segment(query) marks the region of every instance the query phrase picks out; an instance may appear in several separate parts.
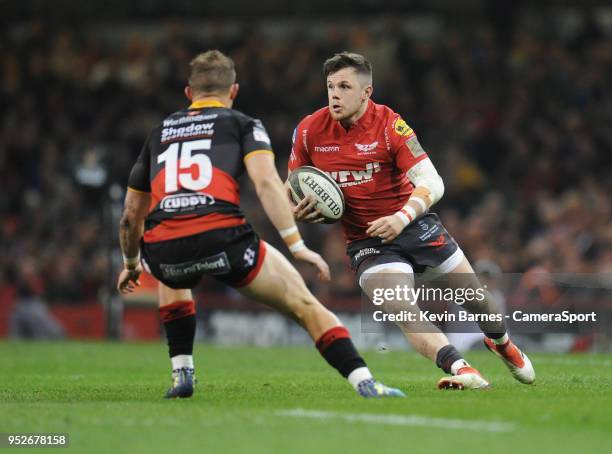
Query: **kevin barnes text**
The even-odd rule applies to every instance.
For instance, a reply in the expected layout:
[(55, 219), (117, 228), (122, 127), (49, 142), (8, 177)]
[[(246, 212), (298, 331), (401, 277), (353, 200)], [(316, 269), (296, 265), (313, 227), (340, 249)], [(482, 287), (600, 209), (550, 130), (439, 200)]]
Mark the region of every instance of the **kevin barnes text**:
[(441, 323), (450, 322), (498, 322), (505, 318), (511, 318), (515, 321), (520, 322), (556, 322), (572, 324), (578, 322), (596, 322), (596, 313), (572, 313), (569, 311), (564, 311), (557, 313), (528, 313), (521, 311), (514, 311), (510, 315), (494, 314), (473, 314), (462, 311), (458, 313), (445, 311), (441, 313), (433, 313), (429, 311), (423, 311), (415, 312), (403, 310), (395, 313), (386, 313), (383, 311), (373, 311), (373, 318), (375, 322), (408, 322), (425, 321)]
[(472, 321), (476, 322), (481, 321), (501, 321), (503, 317), (501, 314), (471, 314), (466, 312), (452, 313), (446, 311), (441, 313), (433, 313), (429, 311), (420, 311), (416, 313), (409, 311), (404, 310), (394, 313), (386, 313), (382, 311), (375, 311), (372, 316), (375, 322), (413, 322), (420, 321), (439, 322)]

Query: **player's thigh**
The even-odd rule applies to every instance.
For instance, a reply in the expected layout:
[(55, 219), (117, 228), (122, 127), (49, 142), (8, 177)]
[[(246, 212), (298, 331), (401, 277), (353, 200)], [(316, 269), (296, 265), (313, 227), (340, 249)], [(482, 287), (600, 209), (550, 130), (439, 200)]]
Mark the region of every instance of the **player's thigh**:
[(394, 288), (397, 285), (410, 288), (414, 286), (414, 272), (410, 263), (403, 259), (395, 256), (377, 257), (377, 260), (373, 261), (365, 266), (363, 270), (360, 270), (358, 280), (359, 286), (366, 295), (372, 296), (374, 292), (380, 289)]
[(463, 257), (463, 258), (453, 269), (449, 271), (449, 273), (468, 274), (474, 274), (474, 271), (468, 259), (464, 256)]
[(393, 257), (387, 258), (381, 257), (376, 260), (379, 262), (365, 269), (359, 276), (359, 284), (362, 290), (368, 297), (372, 303), (378, 305), (387, 312), (392, 313), (396, 313), (400, 311), (411, 311), (417, 308), (416, 301), (414, 301), (412, 289), (414, 288), (414, 273), (411, 264), (404, 260)]
[(448, 344), (446, 337), (432, 324), (426, 319), (420, 317), (421, 310), (413, 292), (415, 280), (412, 265), (406, 261), (392, 261), (391, 256), (387, 259), (381, 257), (377, 260), (386, 262), (368, 268), (361, 275), (359, 281), (362, 290), (377, 307), (390, 314), (404, 314), (409, 313), (414, 314), (412, 318), (396, 323), (416, 350), (428, 358), (435, 360), (435, 356), (440, 347)]
[(160, 282), (159, 281), (158, 288), (159, 307), (168, 305), (178, 301), (186, 301), (193, 300), (193, 295), (191, 289), (174, 289), (167, 286)]
[(178, 301), (184, 301), (193, 300), (193, 295), (190, 289), (198, 283), (200, 276), (182, 276), (178, 278), (164, 274), (163, 268), (169, 265), (178, 269), (182, 265), (178, 262), (190, 260), (192, 257), (185, 257), (195, 248), (194, 243), (195, 239), (191, 237), (150, 244), (141, 243), (141, 251), (143, 256), (142, 260), (145, 270), (158, 280), (158, 304), (160, 307), (168, 305)]
[(445, 279), (447, 282), (449, 287), (454, 288), (466, 288), (477, 289), (482, 287), (482, 286), (468, 259), (464, 255), (455, 267), (445, 272)]
[(291, 263), (276, 249), (266, 242), (266, 254), (261, 269), (253, 281), (247, 286), (238, 288), (242, 293), (284, 313), (302, 318), (306, 312), (324, 309), (318, 301), (307, 288), (302, 277)]

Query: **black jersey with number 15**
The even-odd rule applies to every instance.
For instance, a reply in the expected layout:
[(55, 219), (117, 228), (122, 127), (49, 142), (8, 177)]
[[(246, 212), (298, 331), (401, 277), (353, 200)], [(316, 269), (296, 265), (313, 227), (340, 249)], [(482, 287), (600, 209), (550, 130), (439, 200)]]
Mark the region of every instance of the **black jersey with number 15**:
[(244, 224), (245, 220), (240, 207), (240, 194), (237, 179), (245, 172), (244, 158), (255, 153), (272, 153), (270, 140), (261, 122), (233, 109), (225, 108), (221, 103), (214, 101), (194, 102), (188, 109), (173, 113), (151, 132), (130, 174), (127, 189), (151, 193), (151, 203), (145, 225), (144, 241), (150, 243), (194, 235), (201, 232)]

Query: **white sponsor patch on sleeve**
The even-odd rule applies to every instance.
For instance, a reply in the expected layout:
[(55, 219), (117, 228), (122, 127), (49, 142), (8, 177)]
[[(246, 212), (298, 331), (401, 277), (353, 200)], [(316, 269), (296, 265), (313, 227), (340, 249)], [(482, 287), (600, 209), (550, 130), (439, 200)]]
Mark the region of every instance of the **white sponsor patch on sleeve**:
[(411, 152), (414, 158), (417, 158), (422, 155), (425, 154), (425, 151), (420, 144), (418, 140), (416, 135), (413, 135), (412, 137), (408, 139), (405, 143)]
[(271, 142), (269, 137), (265, 130), (261, 128), (254, 128), (253, 133), (254, 139), (257, 141), (264, 142), (268, 144), (272, 143)]

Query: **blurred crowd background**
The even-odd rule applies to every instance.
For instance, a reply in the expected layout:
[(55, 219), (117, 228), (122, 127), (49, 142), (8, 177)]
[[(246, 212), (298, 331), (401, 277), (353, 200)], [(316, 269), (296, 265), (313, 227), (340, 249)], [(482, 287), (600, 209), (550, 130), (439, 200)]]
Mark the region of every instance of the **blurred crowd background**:
[[(188, 105), (183, 93), (189, 59), (201, 51), (216, 47), (235, 59), (241, 89), (235, 108), (262, 120), (273, 140), (279, 171), (284, 179), (293, 129), (305, 115), (326, 104), (322, 62), (337, 51), (348, 50), (364, 53), (374, 66), (374, 101), (391, 106), (413, 127), (446, 183), (446, 194), (435, 209), (473, 263), (483, 260), (505, 272), (525, 272), (536, 268), (553, 272), (612, 272), (612, 9), (574, 6), (570, 8), (518, 8), (509, 15), (463, 14), (458, 21), (454, 9), (384, 11), (356, 17), (335, 15), (228, 17), (201, 16), (98, 19), (90, 17), (64, 22), (57, 11), (53, 20), (21, 15), (0, 29), (0, 248), (0, 288), (6, 298), (41, 299), (49, 303), (76, 304), (97, 299), (101, 288), (114, 285), (109, 251), (117, 251), (116, 226), (109, 223), (110, 188), (115, 184), (124, 189), (129, 171), (150, 128), (167, 115)], [(332, 264), (332, 285), (319, 287), (309, 269), (303, 269), (310, 285), (322, 295), (341, 295), (356, 291), (339, 225), (302, 227), (307, 243)], [(247, 180), (243, 184), (244, 210), (263, 238), (283, 249)], [(208, 280), (206, 290), (222, 290)]]

